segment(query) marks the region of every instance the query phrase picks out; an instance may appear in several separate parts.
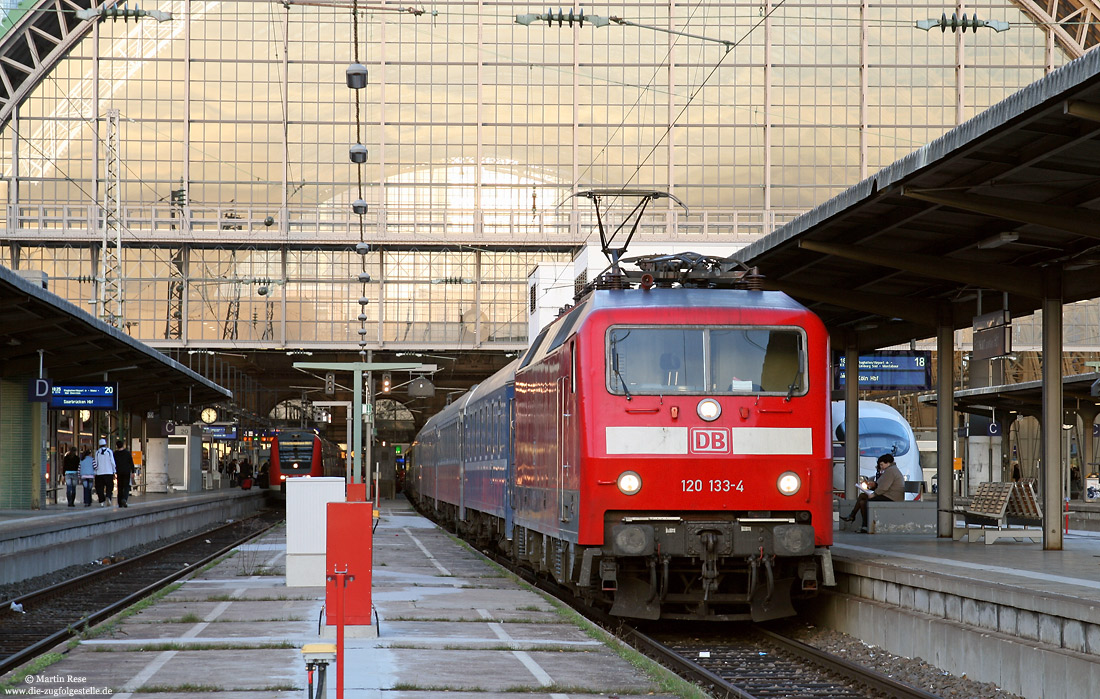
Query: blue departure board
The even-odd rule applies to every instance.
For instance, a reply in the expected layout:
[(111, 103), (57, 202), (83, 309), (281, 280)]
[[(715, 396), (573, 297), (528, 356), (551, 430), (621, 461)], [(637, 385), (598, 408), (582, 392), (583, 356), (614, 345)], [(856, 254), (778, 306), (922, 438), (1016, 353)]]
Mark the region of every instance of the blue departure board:
[[(885, 350), (859, 356), (859, 388), (865, 390), (922, 390), (931, 388), (931, 351), (920, 351), (904, 350), (898, 351)], [(846, 377), (845, 357), (841, 355), (834, 367), (834, 387), (838, 389), (844, 386)]]
[(49, 399), (49, 408), (58, 409), (118, 410), (118, 383), (59, 384), (55, 382), (51, 387)]
[(212, 424), (202, 426), (203, 437), (207, 439), (232, 441), (237, 439), (237, 424)]

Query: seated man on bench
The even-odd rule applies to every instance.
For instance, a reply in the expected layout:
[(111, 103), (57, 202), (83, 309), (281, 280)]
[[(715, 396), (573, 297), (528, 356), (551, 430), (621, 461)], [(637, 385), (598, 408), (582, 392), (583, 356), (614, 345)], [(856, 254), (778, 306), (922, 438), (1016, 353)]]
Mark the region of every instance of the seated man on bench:
[[(868, 533), (868, 524), (867, 501), (890, 501), (899, 502), (904, 500), (905, 494), (905, 480), (896, 464), (892, 454), (887, 453), (879, 456), (876, 466), (877, 472), (875, 480), (870, 481), (864, 486), (860, 486), (862, 491), (859, 495), (852, 511), (844, 520), (850, 522), (854, 521), (855, 516), (858, 511), (862, 518), (861, 533)], [(874, 495), (870, 496), (870, 491), (874, 491)]]

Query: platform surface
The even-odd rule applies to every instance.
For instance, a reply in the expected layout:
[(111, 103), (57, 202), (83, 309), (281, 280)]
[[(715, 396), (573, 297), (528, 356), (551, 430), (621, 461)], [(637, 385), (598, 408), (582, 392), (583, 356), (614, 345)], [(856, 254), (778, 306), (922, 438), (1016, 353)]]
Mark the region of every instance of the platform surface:
[(840, 531), (834, 531), (833, 557), (838, 566), (849, 566), (851, 570), (872, 568), (889, 571), (890, 575), (925, 576), (938, 580), (930, 586), (971, 586), (975, 597), (1016, 595), (1022, 608), (1043, 607), (1056, 600), (1080, 605), (1081, 619), (1100, 624), (1100, 533), (1072, 529), (1063, 536), (1063, 551), (1044, 551), (1041, 543), (1000, 538), (994, 543), (959, 541), (930, 534), (864, 534)]
[(184, 503), (248, 497), (263, 497), (263, 491), (256, 489), (245, 491), (238, 488), (228, 488), (202, 491), (198, 493), (189, 493), (178, 491), (167, 493), (132, 493), (129, 497), (127, 508), (119, 508), (115, 491), (110, 507), (103, 507), (93, 499), (92, 506), (84, 507), (81, 489), (78, 485), (75, 507), (69, 508), (62, 493), (62, 503), (49, 503), (38, 510), (10, 509), (0, 509), (0, 540), (19, 534), (27, 530), (48, 529), (55, 526), (60, 530), (83, 518), (99, 518), (114, 514), (121, 515), (132, 514), (127, 510), (155, 508), (161, 506), (172, 506)]
[[(618, 694), (670, 698), (650, 678), (563, 615), (541, 595), (514, 580), (413, 511), (405, 500), (384, 501), (374, 537), (373, 601), (378, 617), (377, 638), (346, 638), (345, 696), (356, 699), (434, 697), (493, 699), (497, 697), (591, 697)], [(280, 526), (210, 569), (197, 573), (154, 605), (105, 626), (107, 631), (82, 641), (31, 683), (44, 689), (111, 688), (116, 699), (151, 691), (164, 698), (201, 699), (214, 691), (226, 699), (306, 696), (307, 674), (300, 649), (307, 644), (333, 642), (317, 632), (324, 601), (324, 588), (286, 588), (284, 576), (286, 531)], [(327, 697), (335, 697), (336, 668), (329, 668)]]

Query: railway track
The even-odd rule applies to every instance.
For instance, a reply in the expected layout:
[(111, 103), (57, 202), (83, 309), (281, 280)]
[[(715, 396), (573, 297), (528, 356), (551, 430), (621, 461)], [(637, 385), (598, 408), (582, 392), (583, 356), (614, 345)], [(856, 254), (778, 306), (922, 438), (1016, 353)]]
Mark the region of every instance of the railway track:
[(619, 633), (627, 642), (681, 675), (705, 687), (713, 696), (743, 699), (762, 699), (776, 697), (817, 697), (833, 699), (860, 699), (870, 697), (883, 697), (901, 699), (938, 699), (935, 695), (896, 681), (882, 674), (781, 635), (758, 627), (746, 628), (742, 632), (700, 640), (697, 634), (688, 641), (685, 634), (654, 639), (635, 629), (624, 629)]
[[(0, 603), (0, 674), (5, 673), (43, 653), (57, 644), (106, 619), (188, 573), (266, 531), (285, 517), (283, 512), (266, 512), (253, 517), (229, 523), (132, 558), (121, 561), (69, 580)], [(13, 611), (13, 606), (22, 608), (22, 612)]]
[[(698, 632), (662, 636), (663, 642), (625, 624), (621, 618), (611, 616), (580, 601), (566, 588), (549, 579), (517, 566), (508, 558), (470, 542), (473, 549), (535, 586), (571, 606), (590, 620), (671, 670), (705, 688), (716, 698), (763, 699), (778, 697), (848, 699), (882, 697), (890, 699), (940, 699), (939, 696), (897, 681), (876, 671), (757, 626), (737, 625), (737, 632), (700, 641)], [(420, 512), (431, 520), (431, 513)]]
[(876, 671), (757, 626), (736, 625), (738, 631), (721, 636), (711, 635), (700, 641), (698, 631), (662, 635), (660, 641), (625, 623), (621, 619), (584, 605), (565, 588), (513, 565), (508, 559), (483, 551), (481, 553), (537, 587), (559, 599), (635, 648), (685, 678), (707, 689), (712, 695), (721, 699), (766, 699), (784, 697), (835, 699), (861, 699), (879, 697), (890, 699), (940, 699), (939, 696), (897, 681)]

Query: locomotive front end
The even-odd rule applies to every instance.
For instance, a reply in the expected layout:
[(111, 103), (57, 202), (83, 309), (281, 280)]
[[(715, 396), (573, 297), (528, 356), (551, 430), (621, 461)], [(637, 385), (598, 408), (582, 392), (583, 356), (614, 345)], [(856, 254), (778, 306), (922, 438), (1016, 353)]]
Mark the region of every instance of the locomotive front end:
[(718, 304), (689, 303), (680, 308), (635, 308), (607, 314), (603, 333), (602, 390), (591, 392), (588, 472), (593, 473), (579, 538), (581, 543), (600, 542), (599, 548), (587, 548), (584, 559), (594, 585), (612, 600), (612, 614), (642, 618), (770, 619), (793, 615), (792, 596), (812, 596), (822, 582), (832, 583), (828, 547), (832, 542), (830, 486), (827, 337), (818, 319), (785, 296), (766, 292), (725, 292)]

